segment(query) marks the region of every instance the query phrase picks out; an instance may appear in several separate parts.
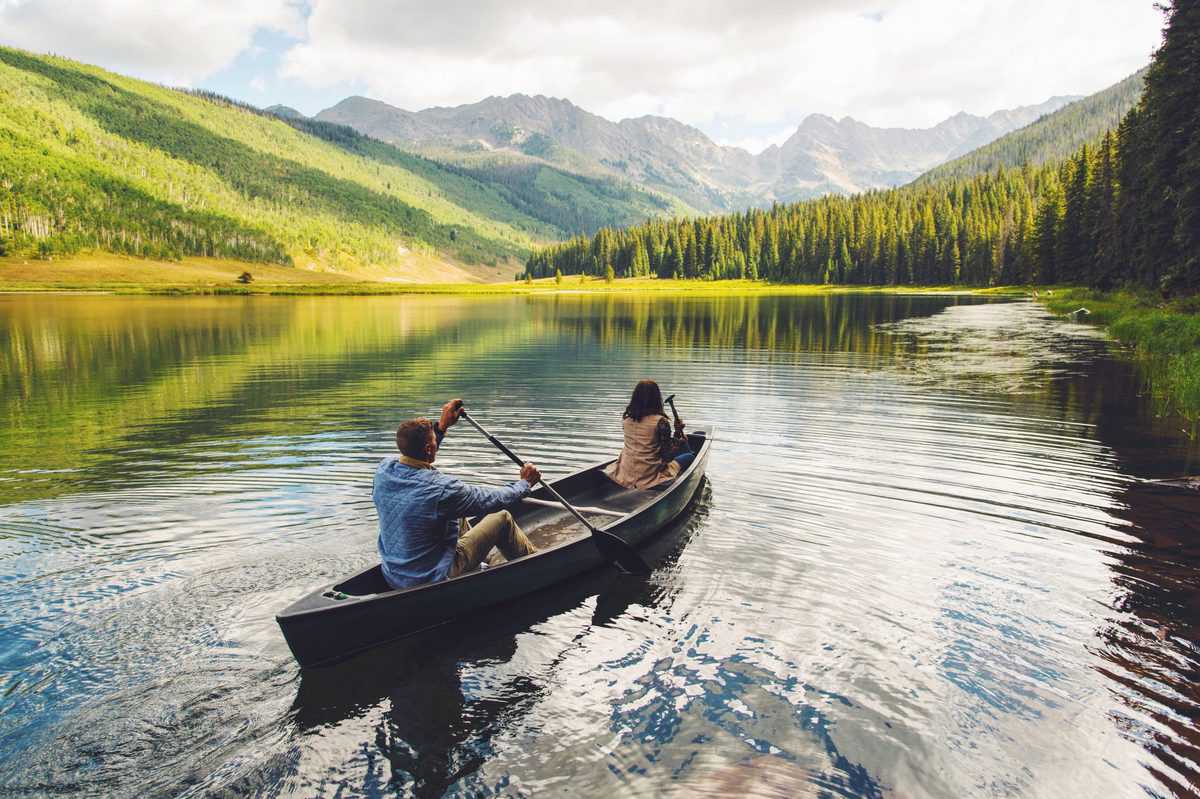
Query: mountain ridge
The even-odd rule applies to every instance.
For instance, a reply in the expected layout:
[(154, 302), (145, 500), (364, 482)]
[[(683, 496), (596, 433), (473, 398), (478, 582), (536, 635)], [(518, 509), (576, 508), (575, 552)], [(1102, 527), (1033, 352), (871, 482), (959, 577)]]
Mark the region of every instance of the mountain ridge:
[(846, 194), (907, 183), (934, 166), (962, 155), (1068, 104), (1075, 96), (1055, 96), (1042, 103), (995, 111), (986, 116), (959, 112), (929, 128), (875, 127), (847, 115), (839, 120), (821, 113), (807, 114), (788, 139), (754, 154), (738, 146), (718, 144), (698, 128), (670, 117), (652, 114), (610, 121), (563, 98), (517, 93), (503, 97), (494, 94), (474, 103), (409, 111), (372, 98), (353, 95), (318, 113), (316, 119), (347, 125), (365, 134), (416, 152), (437, 151), (439, 158), (454, 157), (455, 152), (506, 152), (593, 174), (609, 174), (667, 193), (703, 211), (731, 210), (834, 193)]

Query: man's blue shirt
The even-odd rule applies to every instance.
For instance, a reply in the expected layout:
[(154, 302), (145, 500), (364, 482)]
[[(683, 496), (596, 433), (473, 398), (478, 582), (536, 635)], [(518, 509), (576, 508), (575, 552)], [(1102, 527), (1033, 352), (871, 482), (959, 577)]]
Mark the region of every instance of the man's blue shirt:
[(458, 519), (491, 513), (513, 504), (530, 492), (531, 486), (524, 479), (503, 487), (472, 486), (430, 467), (423, 468), (406, 464), (397, 457), (388, 457), (381, 462), (374, 476), (373, 498), (379, 515), (379, 548), (384, 576), (392, 588), (406, 588), (447, 578), (452, 566), (459, 532)]

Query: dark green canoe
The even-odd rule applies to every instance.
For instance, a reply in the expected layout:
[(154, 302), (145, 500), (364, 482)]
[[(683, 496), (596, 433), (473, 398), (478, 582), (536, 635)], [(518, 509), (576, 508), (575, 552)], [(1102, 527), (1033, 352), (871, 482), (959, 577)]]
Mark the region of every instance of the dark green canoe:
[[(535, 554), (447, 580), (402, 590), (389, 589), (378, 564), (346, 579), (322, 586), (286, 608), (276, 618), (294, 655), (302, 667), (332, 663), (379, 644), (418, 633), (458, 618), (517, 598), (606, 564), (588, 532), (563, 509), (523, 502), (509, 509), (539, 550)], [(554, 488), (574, 505), (605, 509), (608, 515), (590, 514), (588, 520), (636, 548), (686, 511), (701, 486), (713, 438), (711, 429), (699, 429), (688, 436), (696, 457), (690, 466), (670, 483), (648, 490), (627, 490), (609, 480), (602, 471), (611, 461), (596, 464), (553, 482)], [(530, 497), (548, 502), (548, 492), (538, 488)]]

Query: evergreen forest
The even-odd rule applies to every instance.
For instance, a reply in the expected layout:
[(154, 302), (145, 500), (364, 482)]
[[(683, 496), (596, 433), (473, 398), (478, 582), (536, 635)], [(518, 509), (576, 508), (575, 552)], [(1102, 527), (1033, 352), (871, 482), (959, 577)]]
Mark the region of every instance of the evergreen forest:
[(573, 274), (721, 279), (742, 278), (801, 283), (968, 285), (1079, 283), (1104, 288), (1134, 284), (1176, 295), (1200, 290), (1200, 47), (1200, 3), (1177, 1), (1163, 7), (1166, 20), (1162, 43), (1144, 77), (1144, 92), (1117, 125), (1060, 160), (1011, 166), (1000, 164), (979, 174), (966, 167), (938, 180), (920, 180), (901, 188), (846, 197), (834, 196), (726, 215), (690, 219), (654, 220), (623, 230), (609, 228), (534, 252), (526, 268), (532, 277)]

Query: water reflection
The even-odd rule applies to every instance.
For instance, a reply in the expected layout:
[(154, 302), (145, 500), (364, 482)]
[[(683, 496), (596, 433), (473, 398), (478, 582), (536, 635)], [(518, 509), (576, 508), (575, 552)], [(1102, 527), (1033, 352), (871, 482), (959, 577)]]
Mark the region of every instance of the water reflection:
[[(199, 793), (438, 794), (1088, 795), (1185, 794), (1197, 787), (1197, 614), (1200, 583), (1193, 508), (1151, 494), (1138, 477), (1200, 471), (1197, 445), (1145, 403), (1136, 374), (1088, 328), (1057, 323), (1031, 303), (986, 303), (964, 296), (833, 296), (819, 297), (295, 298), (160, 299), (0, 297), (0, 756), (0, 790), (118, 795)], [(464, 394), (496, 433), (557, 475), (610, 455), (619, 444), (619, 416), (633, 381), (649, 374), (678, 394), (685, 418), (719, 423), (709, 492), (647, 583), (601, 572), (412, 646), (377, 651), (328, 672), (297, 673), (272, 614), (309, 588), (361, 568), (375, 557), (370, 475), (400, 417), (427, 412), (446, 396)], [(456, 429), (442, 453), (443, 468), (486, 481), (506, 479), (512, 468), (481, 439)]]
[[(387, 787), (421, 796), (439, 796), (455, 784), (473, 775), (491, 756), (488, 744), (492, 736), (520, 723), (520, 716), (554, 687), (557, 667), (578, 647), (592, 628), (611, 625), (632, 607), (663, 608), (670, 604), (670, 587), (662, 579), (676, 569), (681, 552), (708, 515), (712, 492), (704, 485), (686, 515), (651, 541), (642, 553), (658, 576), (648, 582), (608, 569), (585, 574), (565, 586), (554, 587), (467, 620), (451, 623), (428, 633), (362, 654), (332, 667), (303, 670), (293, 710), (296, 725), (303, 734), (333, 727), (383, 703), (387, 709), (374, 729), (376, 745), (388, 762)], [(563, 649), (539, 665), (516, 663), (512, 674), (483, 691), (476, 684), (469, 699), (465, 692), (462, 673), (482, 665), (493, 669), (519, 659), (518, 636), (559, 615), (580, 607), (590, 600), (594, 603), (590, 623), (570, 637)]]
[(1112, 582), (1122, 590), (1101, 630), (1102, 644), (1097, 648), (1098, 670), (1122, 688), (1114, 693), (1123, 706), (1109, 711), (1114, 725), (1130, 740), (1144, 747), (1155, 759), (1148, 767), (1158, 781), (1178, 797), (1200, 793), (1200, 562), (1200, 493), (1134, 481), (1122, 494), (1124, 507), (1118, 514), (1128, 520), (1138, 543), (1117, 553)]

